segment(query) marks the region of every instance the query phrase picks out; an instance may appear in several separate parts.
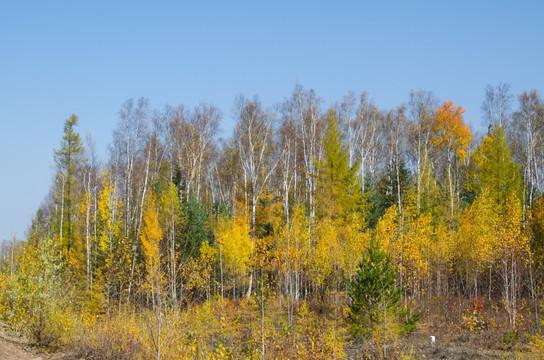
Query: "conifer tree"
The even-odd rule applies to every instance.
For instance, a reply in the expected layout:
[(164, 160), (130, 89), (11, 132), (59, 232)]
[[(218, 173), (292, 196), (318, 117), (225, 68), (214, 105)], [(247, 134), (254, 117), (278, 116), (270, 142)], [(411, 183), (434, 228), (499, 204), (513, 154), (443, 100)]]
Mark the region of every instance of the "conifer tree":
[(327, 127), (323, 145), (324, 155), (318, 169), (317, 200), (321, 217), (335, 218), (340, 217), (345, 218), (349, 213), (362, 210), (363, 204), (363, 199), (357, 175), (358, 171), (358, 163), (349, 168), (348, 157), (348, 148), (343, 146), (341, 133), (339, 130), (335, 111), (330, 109), (327, 116)]
[(399, 326), (398, 315), (401, 310), (402, 304), (401, 300), (403, 288), (396, 285), (398, 268), (393, 266), (392, 257), (382, 250), (378, 241), (373, 239), (361, 261), (355, 277), (350, 282), (349, 294), (351, 301), (349, 308), (349, 316), (353, 334), (371, 334), (375, 335), (383, 340), (383, 356), (387, 358), (387, 343)]
[(83, 146), (79, 134), (73, 129), (78, 123), (78, 118), (74, 113), (65, 121), (64, 128), (64, 135), (61, 144), (60, 149), (54, 151), (54, 158), (57, 169), (57, 174), (56, 178), (59, 193), (57, 201), (59, 202), (58, 226), (59, 238), (62, 244), (62, 251), (65, 253), (69, 252), (74, 240), (74, 217), (77, 211), (78, 201), (74, 197), (77, 177), (81, 166), (80, 158), (83, 153)]
[(483, 140), (472, 158), (478, 166), (478, 174), (480, 189), (480, 193), (484, 188), (488, 189), (489, 196), (499, 204), (504, 205), (510, 193), (519, 190), (521, 182), (519, 167), (511, 158), (510, 151), (504, 130), (501, 126), (495, 126), (487, 136)]

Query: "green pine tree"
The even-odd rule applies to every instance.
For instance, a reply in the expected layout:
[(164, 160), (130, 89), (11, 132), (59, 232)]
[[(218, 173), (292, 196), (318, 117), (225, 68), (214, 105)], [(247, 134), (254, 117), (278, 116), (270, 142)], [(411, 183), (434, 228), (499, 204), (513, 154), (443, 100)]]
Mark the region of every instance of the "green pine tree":
[(350, 285), (349, 294), (351, 301), (349, 308), (349, 318), (353, 335), (370, 335), (382, 346), (383, 356), (387, 359), (387, 343), (400, 332), (412, 330), (419, 319), (419, 312), (407, 316), (412, 310), (403, 308), (402, 295), (405, 287), (396, 285), (398, 267), (392, 265), (392, 257), (380, 248), (379, 240), (373, 239), (370, 244), (359, 265), (356, 276), (352, 280), (348, 280)]
[(398, 268), (393, 266), (391, 256), (381, 249), (378, 241), (374, 239), (371, 243), (359, 264), (356, 276), (350, 282), (349, 294), (351, 299), (350, 310), (350, 319), (353, 334), (370, 333), (377, 324), (384, 320), (384, 314), (398, 313), (401, 306), (402, 287), (397, 287), (396, 282)]

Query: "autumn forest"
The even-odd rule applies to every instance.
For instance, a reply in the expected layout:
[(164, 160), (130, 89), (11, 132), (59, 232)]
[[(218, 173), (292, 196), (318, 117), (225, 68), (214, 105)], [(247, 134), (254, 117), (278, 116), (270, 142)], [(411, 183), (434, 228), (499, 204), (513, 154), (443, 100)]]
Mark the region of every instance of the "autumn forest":
[(64, 351), (88, 359), (333, 359), (379, 359), (463, 358), (456, 346), (485, 358), (538, 358), (544, 354), (541, 312), (544, 306), (544, 102), (535, 89), (513, 95), (508, 85), (500, 83), (483, 90), (481, 113), (486, 134), (477, 135), (464, 120), (463, 105), (435, 97), (429, 90), (410, 91), (404, 103), (392, 109), (379, 109), (367, 93), (349, 93), (329, 107), (315, 91), (296, 84), (292, 93), (276, 106), (265, 107), (258, 98), (237, 97), (234, 101), (234, 132), (221, 139), (219, 129), (224, 117), (219, 109), (205, 102), (191, 109), (180, 104), (153, 111), (145, 98), (127, 100), (121, 107), (107, 159), (98, 159), (92, 137), (80, 134), (77, 114), (67, 117), (58, 147), (52, 153), (56, 170), (50, 191), (34, 217), (24, 240), (4, 242), (0, 255), (0, 318), (15, 332), (48, 351)]

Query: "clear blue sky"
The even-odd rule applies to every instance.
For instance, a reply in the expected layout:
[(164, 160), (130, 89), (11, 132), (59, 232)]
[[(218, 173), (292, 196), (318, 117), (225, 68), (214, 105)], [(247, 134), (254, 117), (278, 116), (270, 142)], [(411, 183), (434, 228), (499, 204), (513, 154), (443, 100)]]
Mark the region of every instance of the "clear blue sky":
[(171, 1), (1, 1), (0, 10), (0, 238), (23, 237), (33, 215), (49, 190), (53, 175), (53, 149), (59, 146), (64, 121), (72, 112), (80, 116), (79, 133), (91, 132), (96, 141), (98, 155), (104, 158), (118, 119), (117, 113), (125, 99), (142, 96), (149, 98), (153, 108), (162, 108), (166, 103), (193, 106), (203, 100), (222, 108), (224, 136), (229, 136), (232, 129), (231, 107), (236, 94), (258, 94), (265, 105), (272, 105), (289, 96), (297, 80), (307, 88), (314, 88), (327, 104), (333, 103), (349, 90), (368, 91), (380, 108), (391, 108), (407, 100), (410, 89), (430, 89), (442, 100), (448, 99), (466, 109), (465, 119), (473, 127), (480, 127), (480, 106), (486, 84), (508, 82), (514, 94), (534, 88), (544, 91), (543, 1), (419, 1)]

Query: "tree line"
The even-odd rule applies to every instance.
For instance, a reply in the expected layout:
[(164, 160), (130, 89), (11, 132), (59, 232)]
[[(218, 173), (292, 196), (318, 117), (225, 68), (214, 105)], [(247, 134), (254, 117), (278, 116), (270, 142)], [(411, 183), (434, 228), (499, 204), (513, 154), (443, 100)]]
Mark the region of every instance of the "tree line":
[[(543, 283), (544, 185), (544, 103), (535, 89), (514, 97), (505, 83), (486, 87), (481, 109), (487, 133), (476, 137), (463, 119), (464, 108), (449, 101), (440, 101), (428, 90), (411, 91), (407, 102), (392, 109), (380, 110), (365, 91), (360, 95), (350, 92), (329, 108), (315, 91), (296, 84), (292, 93), (275, 107), (265, 107), (257, 98), (237, 97), (235, 101), (235, 129), (228, 139), (218, 138), (222, 112), (206, 102), (191, 109), (180, 105), (152, 111), (146, 98), (124, 102), (105, 164), (98, 161), (91, 136), (84, 140), (77, 131), (78, 117), (72, 114), (66, 121), (60, 146), (54, 152), (56, 175), (49, 194), (35, 215), (19, 255), (39, 257), (44, 252), (52, 256), (67, 290), (79, 306), (105, 315), (127, 306), (154, 308), (158, 314), (168, 309), (216, 298), (242, 299), (267, 295), (281, 298), (290, 324), (299, 301), (345, 297), (357, 274), (360, 259), (374, 240), (389, 254), (398, 270), (396, 281), (405, 302), (415, 304), (427, 298), (452, 294), (501, 300), (513, 330), (520, 320), (517, 314), (521, 299), (529, 300), (537, 318)], [(13, 268), (13, 251), (3, 251), (4, 269)]]

